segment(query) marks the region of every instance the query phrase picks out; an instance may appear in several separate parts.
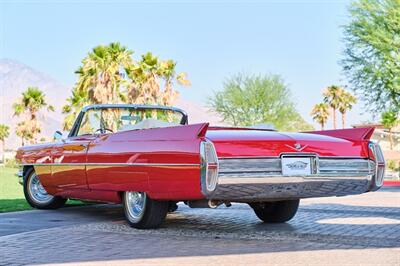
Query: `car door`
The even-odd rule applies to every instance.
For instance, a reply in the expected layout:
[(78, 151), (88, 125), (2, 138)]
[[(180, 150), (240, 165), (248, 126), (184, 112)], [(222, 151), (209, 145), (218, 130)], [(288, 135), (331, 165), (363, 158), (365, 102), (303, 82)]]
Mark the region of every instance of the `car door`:
[(52, 175), (52, 180), (55, 187), (59, 190), (74, 189), (87, 190), (88, 186), (86, 176), (86, 159), (88, 147), (91, 141), (95, 139), (95, 136), (91, 135), (81, 136), (69, 138), (55, 145), (52, 151), (53, 164), (51, 169)]
[(96, 139), (98, 130), (100, 127), (100, 113), (96, 110), (91, 110), (85, 113), (84, 114), (78, 126), (77, 124), (78, 129), (73, 131), (77, 134), (55, 144), (51, 154), (53, 163), (51, 168), (53, 185), (58, 191), (63, 190), (75, 189), (78, 190), (89, 190), (88, 186), (86, 173), (87, 153), (90, 143)]

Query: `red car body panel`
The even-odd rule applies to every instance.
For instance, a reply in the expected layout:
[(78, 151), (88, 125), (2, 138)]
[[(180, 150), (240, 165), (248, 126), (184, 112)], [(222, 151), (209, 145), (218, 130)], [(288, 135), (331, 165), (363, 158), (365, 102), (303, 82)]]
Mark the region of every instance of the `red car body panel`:
[[(43, 185), (48, 193), (64, 197), (111, 202), (121, 202), (120, 191), (145, 191), (152, 199), (167, 200), (189, 200), (204, 199), (200, 185), (200, 142), (206, 138), (212, 141), (220, 158), (241, 157), (278, 157), (282, 153), (315, 153), (322, 157), (347, 157), (368, 158), (368, 140), (373, 131), (371, 128), (313, 132), (305, 133), (284, 133), (272, 131), (241, 128), (232, 128), (210, 127), (206, 123), (202, 124), (186, 125), (176, 127), (135, 130), (94, 136), (69, 138), (64, 142), (23, 147), (18, 150), (16, 158), (22, 164), (28, 166), (33, 164)], [(294, 149), (295, 144), (300, 144), (302, 149)]]
[[(37, 146), (26, 146), (19, 149), (16, 158), (22, 164), (35, 166), (41, 181), (47, 192), (53, 195), (82, 199), (112, 202), (120, 202), (119, 191), (143, 191), (148, 193), (151, 198), (176, 200), (183, 199), (200, 199), (205, 198), (201, 192), (199, 179), (200, 171), (200, 143), (208, 123), (192, 125), (121, 132), (95, 136), (71, 138), (62, 143), (49, 144)], [(128, 166), (123, 164), (135, 164), (135, 166)], [(158, 165), (152, 166), (153, 163)]]
[[(285, 133), (273, 131), (256, 130), (241, 128), (239, 129), (210, 127), (207, 132), (206, 137), (214, 142), (219, 157), (257, 157), (280, 156), (281, 153), (303, 152), (306, 153), (315, 153), (320, 156), (333, 157), (337, 156), (346, 157), (355, 157), (366, 158), (369, 156), (368, 151), (368, 135), (360, 134), (359, 133), (373, 132), (373, 128), (366, 128), (350, 129), (344, 130), (349, 136), (361, 136), (355, 140), (349, 140), (342, 138), (332, 137), (336, 134), (343, 135), (341, 130), (330, 131), (328, 136), (324, 131), (320, 131), (305, 133)], [(296, 143), (300, 144), (302, 149), (298, 150), (293, 147)]]

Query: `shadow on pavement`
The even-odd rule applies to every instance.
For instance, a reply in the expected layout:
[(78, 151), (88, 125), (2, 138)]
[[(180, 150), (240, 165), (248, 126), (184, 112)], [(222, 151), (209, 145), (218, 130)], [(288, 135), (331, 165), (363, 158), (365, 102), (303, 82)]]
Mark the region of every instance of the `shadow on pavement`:
[[(10, 245), (22, 251), (27, 249), (36, 238), (45, 236), (48, 243), (43, 246), (47, 253), (41, 257), (39, 253), (26, 256), (34, 256), (28, 263), (64, 263), (117, 261), (123, 259), (175, 258), (180, 257), (270, 253), (274, 252), (328, 250), (363, 250), (367, 248), (400, 248), (400, 207), (370, 207), (323, 203), (303, 204), (294, 219), (284, 224), (264, 224), (259, 221), (249, 207), (244, 204), (235, 205), (231, 208), (205, 209), (191, 209), (180, 203), (178, 211), (168, 215), (165, 225), (158, 230), (137, 230), (129, 227), (124, 221), (121, 205), (97, 205), (67, 208), (54, 211), (33, 211), (5, 214), (0, 214), (0, 235), (7, 235), (22, 232), (32, 232), (8, 237), (5, 239), (0, 237), (0, 251)], [(35, 230), (52, 228), (56, 231), (34, 231)], [(57, 230), (61, 226), (66, 230)], [(76, 225), (72, 230), (70, 225)]]

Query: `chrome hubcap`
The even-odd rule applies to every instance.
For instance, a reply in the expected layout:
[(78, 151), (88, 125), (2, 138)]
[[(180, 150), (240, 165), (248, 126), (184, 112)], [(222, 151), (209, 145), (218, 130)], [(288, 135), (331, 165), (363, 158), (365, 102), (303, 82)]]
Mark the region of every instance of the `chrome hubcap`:
[(49, 202), (53, 199), (53, 196), (49, 195), (42, 185), (38, 177), (34, 172), (29, 179), (28, 190), (32, 200), (39, 204), (45, 204)]
[(143, 192), (126, 192), (125, 200), (125, 204), (129, 218), (130, 221), (134, 223), (139, 222), (142, 218), (144, 214), (145, 210), (146, 198), (146, 194)]

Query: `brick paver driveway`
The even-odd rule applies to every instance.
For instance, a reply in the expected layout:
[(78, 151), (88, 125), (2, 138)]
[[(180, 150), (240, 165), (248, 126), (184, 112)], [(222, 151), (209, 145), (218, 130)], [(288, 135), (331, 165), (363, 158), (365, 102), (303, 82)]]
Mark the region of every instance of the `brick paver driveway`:
[(39, 264), (81, 264), (85, 265), (102, 264), (123, 265), (127, 264), (142, 265), (182, 265), (186, 264), (207, 265), (217, 264), (222, 265), (244, 264), (251, 265), (296, 264), (319, 265), (400, 265), (400, 189), (384, 189), (379, 192), (339, 198), (327, 198), (303, 200), (299, 212), (293, 220), (285, 224), (262, 224), (247, 205), (237, 204), (230, 208), (206, 209), (191, 209), (181, 204), (178, 211), (168, 215), (166, 224), (161, 229), (144, 231), (132, 229), (125, 224), (120, 206), (103, 205), (67, 208), (54, 211), (33, 211), (5, 214), (0, 214), (0, 265)]

